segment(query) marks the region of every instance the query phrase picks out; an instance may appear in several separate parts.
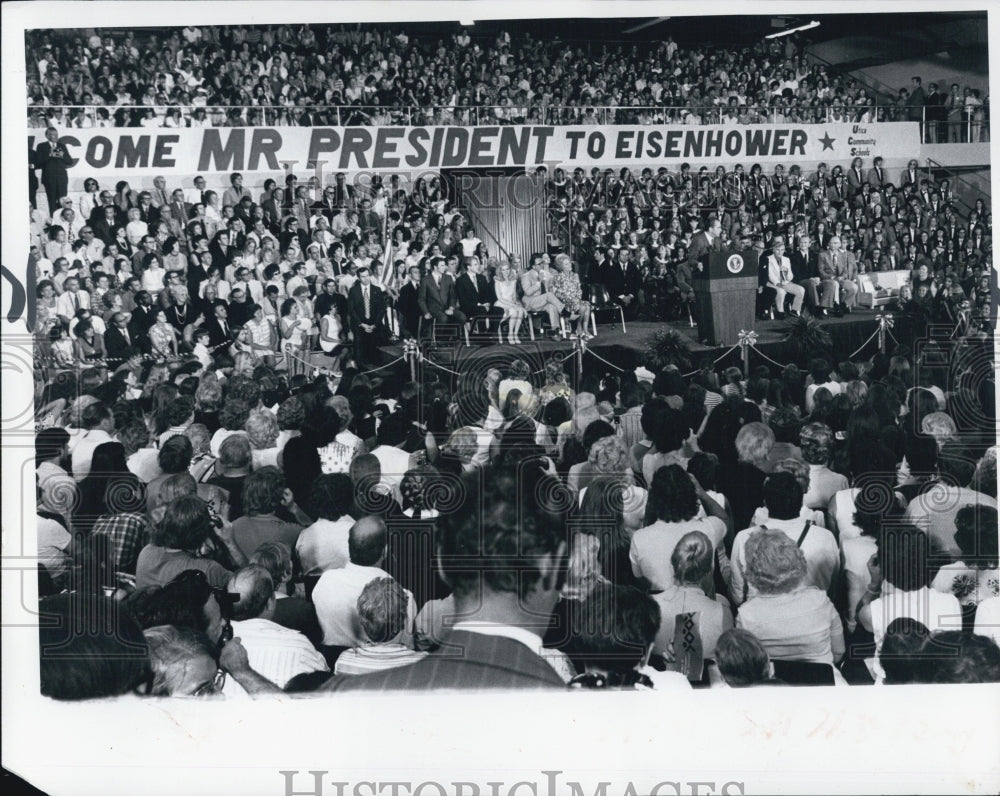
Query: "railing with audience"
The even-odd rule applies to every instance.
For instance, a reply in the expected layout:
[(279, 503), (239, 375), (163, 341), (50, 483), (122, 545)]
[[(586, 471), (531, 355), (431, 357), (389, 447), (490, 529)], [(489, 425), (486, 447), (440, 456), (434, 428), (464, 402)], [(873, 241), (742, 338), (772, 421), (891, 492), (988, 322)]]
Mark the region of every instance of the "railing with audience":
[[(721, 124), (726, 125), (804, 123), (864, 123), (910, 121), (910, 108), (898, 105), (847, 105), (826, 103), (814, 106), (771, 107), (744, 113), (730, 106), (679, 105), (675, 106), (536, 106), (493, 105), (451, 106), (317, 105), (293, 106), (78, 106), (29, 106), (29, 128), (53, 126), (73, 128), (106, 127), (147, 127), (325, 126), (541, 124)], [(929, 138), (939, 138), (941, 143), (989, 141), (989, 106), (983, 106), (960, 121), (934, 121), (927, 118), (928, 107), (922, 108), (922, 135), (935, 128)], [(204, 119), (194, 118), (201, 107), (205, 110)]]

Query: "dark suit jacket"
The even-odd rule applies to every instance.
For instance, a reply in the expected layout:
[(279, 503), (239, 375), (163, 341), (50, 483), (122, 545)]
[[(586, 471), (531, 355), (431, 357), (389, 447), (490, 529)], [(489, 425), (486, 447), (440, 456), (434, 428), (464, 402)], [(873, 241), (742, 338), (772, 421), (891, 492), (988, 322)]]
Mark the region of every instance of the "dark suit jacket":
[(160, 218), (160, 211), (151, 204), (147, 207), (143, 207), (141, 204), (136, 207), (140, 212), (140, 220), (146, 223), (151, 230), (154, 229)]
[(44, 140), (37, 147), (35, 153), (35, 161), (36, 167), (41, 169), (43, 185), (47, 180), (62, 179), (67, 179), (67, 170), (71, 163), (72, 159), (65, 146), (57, 143), (62, 156), (52, 157), (53, 148), (49, 140)]
[(617, 263), (605, 265), (601, 275), (602, 281), (612, 299), (622, 295), (627, 295), (637, 296), (641, 287), (642, 278), (638, 267), (632, 262), (628, 263), (625, 270)]
[(434, 277), (430, 275), (426, 276), (422, 279), (418, 293), (418, 304), (421, 312), (444, 312), (448, 309), (455, 307), (457, 303), (454, 282), (450, 275), (446, 274), (441, 276), (440, 286), (434, 281)]
[(408, 280), (400, 289), (397, 304), (397, 309), (402, 317), (407, 330), (413, 336), (417, 335), (421, 312), (418, 300), (418, 287)]
[(91, 227), (96, 237), (103, 241), (107, 246), (115, 241), (118, 229), (120, 225), (116, 223), (108, 224), (107, 220), (102, 216), (92, 223)]
[(818, 266), (818, 261), (819, 253), (814, 250), (810, 250), (808, 254), (808, 258), (804, 258), (800, 250), (796, 249), (790, 253), (789, 258), (792, 266), (793, 274), (793, 280), (799, 282), (809, 278), (820, 278)]
[(333, 678), (321, 690), (344, 691), (430, 690), (439, 689), (468, 690), (510, 689), (565, 689), (566, 685), (548, 663), (520, 642), (501, 636), (492, 636), (464, 631), (453, 631), (439, 649), (417, 663), (377, 674)]
[(155, 313), (155, 307), (146, 308), (136, 305), (132, 312), (132, 316), (128, 325), (130, 334), (132, 338), (137, 344), (144, 345), (148, 338), (148, 330), (152, 324)]
[(223, 343), (234, 339), (232, 332), (232, 321), (227, 319), (227, 325), (230, 333), (226, 334), (223, 330), (218, 318), (212, 317), (206, 321), (203, 327), (208, 331), (209, 337), (209, 347), (213, 348)]
[(709, 240), (706, 232), (702, 231), (693, 236), (690, 248), (689, 247), (687, 262), (691, 266), (693, 275), (698, 275), (698, 270), (697, 265), (702, 262), (702, 258), (709, 252), (713, 250), (714, 246)]
[(117, 360), (123, 360), (127, 358), (132, 343), (136, 342), (136, 338), (130, 328), (128, 333), (132, 342), (126, 341), (124, 334), (113, 324), (109, 324), (105, 333), (104, 338), (105, 349), (108, 357)]
[(361, 282), (357, 281), (350, 289), (347, 300), (348, 312), (351, 328), (355, 329), (362, 323), (368, 323), (381, 327), (385, 321), (385, 297), (382, 291), (373, 284), (369, 284), (370, 296), (370, 314), (366, 320), (364, 312), (364, 302)]
[(478, 305), (482, 303), (488, 303), (493, 304), (496, 300), (487, 277), (482, 274), (476, 275), (476, 289), (473, 288), (472, 275), (468, 273), (463, 273), (458, 278), (456, 284), (456, 290), (460, 309), (466, 316), (471, 317), (484, 313), (485, 309)]

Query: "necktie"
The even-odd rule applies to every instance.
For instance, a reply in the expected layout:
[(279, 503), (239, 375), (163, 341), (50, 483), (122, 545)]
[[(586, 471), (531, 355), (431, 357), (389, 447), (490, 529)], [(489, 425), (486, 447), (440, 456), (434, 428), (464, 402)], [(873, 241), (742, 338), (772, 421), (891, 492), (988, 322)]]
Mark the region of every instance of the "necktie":
[(79, 311), (80, 307), (80, 304), (78, 296), (76, 292), (71, 293), (73, 301), (74, 309)]
[(474, 292), (478, 295), (478, 289), (477, 280), (475, 275), (470, 274), (470, 281), (472, 285)]
[(122, 331), (123, 336), (127, 344), (131, 345), (129, 334), (127, 328), (123, 328)]
[(226, 321), (222, 321), (221, 324), (223, 332), (225, 337), (229, 337), (229, 333), (228, 326)]
[(364, 302), (364, 306), (365, 318), (370, 318), (370, 300), (369, 289), (365, 288), (363, 291)]

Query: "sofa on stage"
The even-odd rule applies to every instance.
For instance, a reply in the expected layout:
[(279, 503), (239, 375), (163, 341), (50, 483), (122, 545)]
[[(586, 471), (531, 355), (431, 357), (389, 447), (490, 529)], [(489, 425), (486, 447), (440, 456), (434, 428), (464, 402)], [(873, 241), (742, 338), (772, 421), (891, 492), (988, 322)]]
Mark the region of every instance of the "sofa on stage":
[(859, 306), (871, 308), (882, 306), (891, 302), (898, 298), (901, 287), (909, 282), (912, 273), (907, 269), (872, 273), (858, 276), (859, 291), (857, 297), (857, 302)]

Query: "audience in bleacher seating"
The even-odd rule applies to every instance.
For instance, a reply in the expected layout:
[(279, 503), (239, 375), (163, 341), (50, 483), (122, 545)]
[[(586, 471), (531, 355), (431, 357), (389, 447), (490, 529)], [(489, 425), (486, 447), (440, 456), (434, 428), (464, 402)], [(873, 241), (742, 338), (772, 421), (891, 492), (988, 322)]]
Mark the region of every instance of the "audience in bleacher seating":
[(922, 121), (930, 140), (975, 141), (988, 138), (988, 111), (977, 87), (953, 85), (947, 96), (930, 83), (926, 95), (915, 77), (913, 87), (887, 97), (805, 54), (798, 39), (757, 43), (751, 47), (679, 47), (673, 39), (624, 45), (568, 45), (557, 36), (548, 40), (502, 33), (494, 39), (464, 34), (422, 36), (417, 24), (406, 33), (378, 25), (357, 33), (342, 26), (309, 25), (215, 26), (157, 30), (151, 33), (114, 29), (28, 32), (26, 46), (29, 127), (41, 128), (365, 125), (410, 124), (654, 124), (663, 123), (740, 125), (774, 123)]

